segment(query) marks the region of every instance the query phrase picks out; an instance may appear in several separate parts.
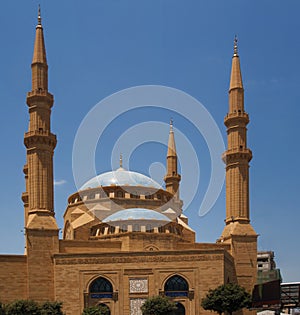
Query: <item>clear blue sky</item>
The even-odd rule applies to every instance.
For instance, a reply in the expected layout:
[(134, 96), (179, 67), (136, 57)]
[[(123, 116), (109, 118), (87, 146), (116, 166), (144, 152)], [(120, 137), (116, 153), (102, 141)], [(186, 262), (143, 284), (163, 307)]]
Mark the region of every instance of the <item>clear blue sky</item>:
[[(49, 1), (41, 0), (41, 4), (49, 67), (49, 89), (55, 97), (52, 119), (53, 132), (58, 135), (58, 145), (55, 154), (55, 179), (59, 185), (55, 185), (55, 209), (59, 226), (63, 227), (62, 215), (66, 207), (67, 196), (76, 191), (72, 171), (72, 148), (75, 135), (82, 120), (91, 108), (102, 99), (120, 90), (138, 85), (149, 84), (169, 86), (186, 92), (204, 104), (227, 140), (223, 120), (228, 108), (228, 87), (234, 34), (239, 36), (239, 48), (245, 91), (245, 105), (251, 119), (248, 130), (249, 146), (255, 155), (251, 163), (251, 215), (252, 223), (259, 236), (259, 250), (273, 250), (284, 281), (300, 281), (299, 224), (300, 220), (299, 195), (300, 76), (299, 1), (259, 0), (252, 1), (146, 0), (80, 0)], [(27, 130), (28, 116), (25, 100), (26, 94), (31, 88), (31, 73), (30, 69), (37, 12), (38, 1), (4, 0), (0, 3), (1, 66), (0, 75), (0, 102), (2, 110), (0, 129), (2, 140), (0, 185), (1, 191), (0, 253), (24, 253), (23, 220), (23, 207), (20, 196), (24, 189), (22, 169), (25, 162), (25, 149), (23, 145), (23, 133)], [(212, 210), (206, 215), (201, 217), (197, 214), (208, 184), (210, 169), (210, 158), (205, 142), (189, 122), (178, 115), (164, 110), (148, 111), (144, 110), (123, 115), (112, 127), (97, 150), (96, 166), (99, 173), (109, 170), (112, 143), (118, 139), (118, 135), (131, 126), (149, 120), (167, 122), (172, 114), (176, 128), (188, 136), (200, 159), (201, 171), (200, 187), (197, 196), (184, 213), (190, 218), (190, 224), (197, 232), (199, 241), (214, 242), (222, 232), (225, 215), (225, 196), (223, 191)], [(130, 168), (147, 174), (149, 166), (154, 161), (165, 163), (165, 146), (153, 143), (149, 143), (136, 149), (130, 160)], [(182, 193), (190, 189), (183, 174)]]

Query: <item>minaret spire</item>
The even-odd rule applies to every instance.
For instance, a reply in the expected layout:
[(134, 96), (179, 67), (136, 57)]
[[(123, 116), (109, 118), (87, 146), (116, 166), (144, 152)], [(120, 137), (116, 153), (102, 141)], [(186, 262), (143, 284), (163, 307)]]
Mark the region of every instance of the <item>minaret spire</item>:
[(232, 59), (232, 64), (230, 81), (229, 92), (229, 112), (240, 111), (238, 110), (243, 111), (244, 101), (244, 91), (241, 72), (240, 64), (240, 60), (238, 54), (237, 38), (235, 35), (234, 44), (234, 53)]
[(170, 127), (168, 143), (167, 160), (167, 173), (164, 179), (164, 180), (166, 184), (166, 190), (168, 191), (175, 196), (175, 197), (179, 202), (179, 183), (181, 179), (181, 177), (178, 173), (178, 162), (176, 148), (174, 135), (173, 124), (173, 120), (171, 119), (170, 123)]
[[(168, 144), (168, 150), (167, 157), (175, 157), (176, 159), (176, 165), (174, 165), (174, 169), (170, 169), (171, 172), (172, 174), (174, 170), (177, 175), (177, 157), (175, 141), (173, 127), (173, 121), (171, 118), (170, 123), (170, 128)], [(173, 167), (171, 164), (170, 167)]]
[(41, 22), (41, 12), (39, 6), (38, 13), (38, 23), (36, 27), (36, 33), (35, 38), (33, 55), (32, 64), (32, 90), (38, 89), (48, 90), (48, 70), (45, 45), (44, 39), (43, 28)]
[(46, 53), (43, 30), (41, 23), (40, 7), (38, 13), (38, 24), (36, 28), (33, 56), (31, 67), (32, 71), (32, 89), (27, 95), (27, 104), (29, 108), (29, 125), (28, 132), (25, 133), (24, 141), (27, 151), (27, 162), (24, 168), (26, 183), (26, 191), (22, 197), (25, 209), (25, 223), (27, 223), (29, 214), (38, 211), (45, 211), (54, 216), (53, 177), (53, 159), (54, 149), (56, 145), (56, 136), (51, 133), (51, 108), (53, 104), (53, 96), (48, 91), (48, 67), (46, 57)]

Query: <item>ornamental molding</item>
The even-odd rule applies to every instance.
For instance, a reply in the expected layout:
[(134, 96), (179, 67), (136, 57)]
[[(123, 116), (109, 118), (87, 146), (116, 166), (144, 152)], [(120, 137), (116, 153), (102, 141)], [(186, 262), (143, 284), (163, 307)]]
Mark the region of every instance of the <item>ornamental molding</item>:
[(123, 257), (100, 257), (94, 258), (96, 257), (88, 258), (55, 258), (55, 265), (82, 265), (105, 264), (130, 263), (153, 262), (171, 262), (194, 261), (219, 261), (224, 259), (224, 255), (203, 255), (178, 256), (173, 255), (165, 256), (145, 256), (129, 257), (131, 256)]
[(153, 269), (125, 269), (124, 271), (124, 275), (146, 275), (153, 274)]

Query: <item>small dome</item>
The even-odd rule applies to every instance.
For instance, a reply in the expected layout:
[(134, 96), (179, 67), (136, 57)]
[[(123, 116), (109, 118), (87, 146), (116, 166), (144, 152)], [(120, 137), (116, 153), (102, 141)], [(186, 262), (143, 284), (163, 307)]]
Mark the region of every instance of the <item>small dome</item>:
[(129, 209), (121, 210), (109, 216), (102, 221), (106, 223), (107, 223), (115, 221), (138, 220), (151, 220), (162, 221), (166, 221), (170, 222), (171, 220), (167, 217), (159, 212), (147, 209), (139, 208), (131, 208)]
[(119, 186), (135, 186), (150, 187), (158, 189), (162, 188), (158, 183), (149, 177), (137, 172), (129, 171), (122, 168), (120, 168), (115, 171), (106, 172), (95, 177), (86, 182), (79, 190), (84, 190), (90, 188), (95, 188), (101, 186), (105, 187), (106, 186), (116, 185)]

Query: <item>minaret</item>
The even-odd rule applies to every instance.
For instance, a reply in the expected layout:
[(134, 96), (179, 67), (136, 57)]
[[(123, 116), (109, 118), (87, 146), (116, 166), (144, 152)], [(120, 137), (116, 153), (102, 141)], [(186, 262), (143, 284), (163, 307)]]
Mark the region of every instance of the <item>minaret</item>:
[(232, 60), (232, 65), (229, 92), (229, 111), (224, 121), (226, 128), (227, 126), (228, 144), (227, 151), (223, 154), (223, 159), (226, 165), (226, 224), (236, 221), (241, 222), (250, 222), (249, 211), (249, 163), (252, 158), (252, 152), (247, 146), (247, 125), (249, 122), (249, 117), (244, 108), (244, 91), (240, 67), (240, 63), (237, 46), (237, 40), (235, 37), (234, 46), (234, 52)]
[(166, 190), (171, 193), (175, 197), (176, 201), (180, 201), (179, 192), (179, 183), (181, 179), (181, 177), (178, 173), (178, 161), (177, 157), (175, 141), (173, 127), (173, 122), (171, 119), (170, 124), (170, 128), (168, 144), (167, 159), (167, 173), (164, 178), (164, 180), (166, 184)]
[(51, 133), (50, 123), (51, 109), (53, 102), (53, 97), (48, 91), (48, 69), (40, 11), (39, 9), (34, 48), (33, 58), (31, 67), (32, 71), (32, 89), (27, 95), (27, 104), (29, 108), (29, 128), (24, 137), (24, 143), (26, 147), (26, 163), (24, 169), (26, 184), (26, 192), (21, 196), (24, 202), (25, 212), (26, 247), (28, 283), (27, 292), (27, 298), (41, 302), (54, 300), (54, 281), (53, 254), (58, 253), (59, 249), (58, 228), (54, 217), (53, 194), (53, 155), (56, 144), (56, 136)]
[(249, 198), (249, 163), (252, 157), (252, 153), (247, 144), (247, 125), (249, 122), (249, 117), (244, 108), (244, 91), (238, 53), (237, 38), (234, 39), (234, 53), (232, 59), (232, 63), (229, 93), (229, 111), (225, 118), (224, 122), (227, 129), (228, 148), (223, 155), (223, 160), (226, 165), (226, 217), (225, 221), (226, 225), (224, 229), (221, 238), (217, 241), (231, 244), (231, 253), (234, 258), (237, 280), (240, 285), (251, 291), (255, 283), (256, 275), (257, 243), (257, 235), (252, 227), (250, 223)]
[(26, 183), (26, 191), (23, 195), (23, 199), (25, 208), (25, 222), (27, 223), (29, 214), (43, 211), (52, 216), (54, 215), (53, 178), (53, 155), (56, 144), (56, 136), (51, 133), (50, 123), (51, 109), (53, 102), (53, 97), (48, 91), (48, 69), (42, 24), (41, 21), (40, 9), (39, 8), (38, 19), (38, 23), (36, 27), (36, 33), (34, 47), (33, 58), (31, 67), (32, 71), (32, 89), (27, 95), (27, 104), (29, 108), (29, 128), (24, 137), (24, 141), (27, 151), (27, 162), (24, 168)]

